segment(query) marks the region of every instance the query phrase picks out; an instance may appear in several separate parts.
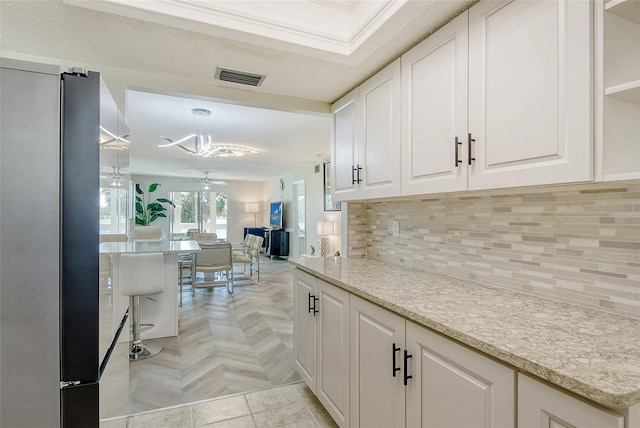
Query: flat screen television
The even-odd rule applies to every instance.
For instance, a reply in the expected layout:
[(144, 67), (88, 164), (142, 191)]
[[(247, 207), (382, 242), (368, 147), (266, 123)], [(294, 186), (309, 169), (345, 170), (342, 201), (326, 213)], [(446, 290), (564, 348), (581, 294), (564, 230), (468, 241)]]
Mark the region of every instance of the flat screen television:
[(270, 203), (269, 219), (269, 224), (271, 228), (276, 229), (283, 229), (284, 225), (283, 218), (283, 203), (284, 202), (280, 201)]

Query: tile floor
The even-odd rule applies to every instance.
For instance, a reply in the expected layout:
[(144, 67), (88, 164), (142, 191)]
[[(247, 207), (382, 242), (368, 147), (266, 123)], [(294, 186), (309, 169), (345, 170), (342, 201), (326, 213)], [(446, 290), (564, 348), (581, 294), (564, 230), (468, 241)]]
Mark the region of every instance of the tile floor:
[(137, 428), (147, 427), (152, 428), (212, 427), (239, 428), (304, 427), (315, 428), (337, 426), (327, 412), (303, 382), (243, 394), (239, 394), (137, 414), (125, 417), (109, 419), (101, 421), (100, 428)]
[(302, 378), (295, 371), (293, 353), (293, 286), (292, 265), (285, 260), (272, 259), (263, 256), (260, 265), (261, 279), (258, 284), (255, 272), (253, 282), (239, 281), (232, 296), (222, 287), (197, 289), (194, 297), (187, 289), (183, 294), (183, 306), (179, 308), (179, 336), (151, 340), (164, 348), (161, 353), (149, 359), (129, 364), (125, 357), (126, 350), (117, 351), (108, 366), (109, 373), (101, 381), (101, 418), (106, 419), (173, 407), (300, 382)]

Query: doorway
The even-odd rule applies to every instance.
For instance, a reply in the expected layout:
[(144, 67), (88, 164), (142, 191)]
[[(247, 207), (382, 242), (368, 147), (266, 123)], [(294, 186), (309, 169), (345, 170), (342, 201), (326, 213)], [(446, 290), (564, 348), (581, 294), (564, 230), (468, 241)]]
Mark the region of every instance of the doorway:
[(302, 257), (306, 250), (306, 204), (305, 199), (306, 195), (305, 180), (301, 180), (293, 183), (294, 218), (296, 219), (294, 233), (295, 235), (293, 253), (297, 258)]

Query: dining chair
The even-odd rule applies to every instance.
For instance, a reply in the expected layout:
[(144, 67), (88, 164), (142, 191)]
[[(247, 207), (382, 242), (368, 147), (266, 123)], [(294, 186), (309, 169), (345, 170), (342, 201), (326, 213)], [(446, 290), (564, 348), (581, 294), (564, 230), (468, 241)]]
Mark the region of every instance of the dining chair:
[(219, 239), (218, 238), (216, 233), (192, 233), (192, 236), (191, 234), (192, 239), (200, 243), (201, 242), (215, 242)]
[[(194, 270), (196, 273), (196, 278), (193, 283), (196, 288), (211, 288), (215, 286), (225, 285), (229, 293), (233, 295), (233, 284), (232, 255), (231, 243), (225, 242), (199, 242), (201, 250), (195, 253), (195, 265)], [(198, 281), (197, 272), (202, 272), (204, 275), (203, 281)], [(207, 279), (207, 276), (212, 276), (212, 279)]]
[(233, 264), (243, 264), (243, 272), (246, 272), (246, 268), (248, 265), (250, 274), (249, 278), (245, 277), (237, 279), (251, 279), (253, 271), (257, 271), (257, 280), (260, 281), (260, 252), (264, 238), (259, 236), (251, 235), (246, 236), (253, 236), (250, 240), (250, 244), (245, 253), (239, 253), (237, 252), (232, 254)]
[(256, 236), (251, 234), (247, 234), (244, 239), (244, 240), (240, 245), (233, 249), (233, 254), (240, 254), (247, 255), (247, 252), (251, 245), (252, 240), (256, 238)]

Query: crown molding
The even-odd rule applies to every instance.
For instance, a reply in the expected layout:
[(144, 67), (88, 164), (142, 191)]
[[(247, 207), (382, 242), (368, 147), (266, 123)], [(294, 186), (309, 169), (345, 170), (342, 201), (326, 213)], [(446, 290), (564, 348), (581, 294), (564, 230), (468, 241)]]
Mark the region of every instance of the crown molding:
[(405, 0), (352, 1), (316, 0), (289, 2), (248, 1), (244, 2), (222, 1), (211, 2), (199, 0), (155, 0), (141, 1), (119, 0), (63, 0), (66, 4), (142, 20), (255, 44), (264, 45), (265, 39), (283, 42), (278, 48), (291, 44), (314, 50), (337, 55), (347, 57), (351, 55), (409, 2)]

